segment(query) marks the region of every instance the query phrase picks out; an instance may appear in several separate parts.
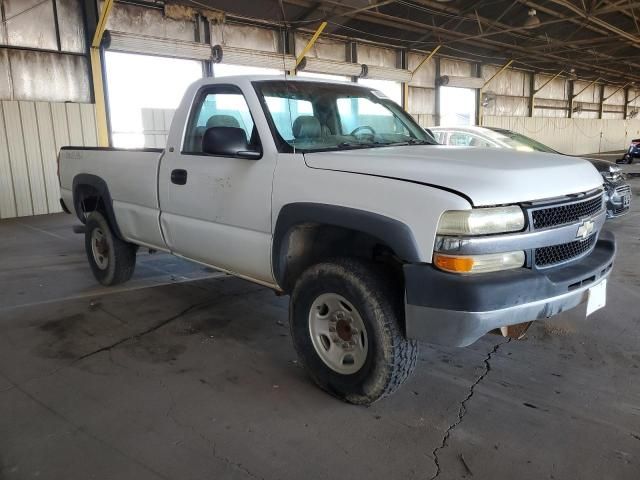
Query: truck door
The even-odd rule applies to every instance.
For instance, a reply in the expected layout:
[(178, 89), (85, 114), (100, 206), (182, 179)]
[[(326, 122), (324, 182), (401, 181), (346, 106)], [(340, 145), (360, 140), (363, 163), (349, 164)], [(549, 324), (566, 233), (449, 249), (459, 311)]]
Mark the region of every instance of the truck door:
[[(263, 152), (260, 137), (246, 99), (238, 86), (217, 84), (200, 87), (189, 113), (183, 113), (182, 125), (187, 124), (183, 134), (177, 135), (172, 128), (166, 155), (161, 164), (159, 172), (159, 192), (161, 212), (161, 223), (166, 242), (172, 253), (264, 282), (273, 283), (270, 254), (271, 236), (271, 205), (272, 179), (275, 166), (275, 154)], [(216, 150), (216, 137), (221, 148), (230, 136), (246, 144), (239, 153), (227, 150), (220, 152)], [(173, 122), (181, 122), (181, 117), (177, 114)]]

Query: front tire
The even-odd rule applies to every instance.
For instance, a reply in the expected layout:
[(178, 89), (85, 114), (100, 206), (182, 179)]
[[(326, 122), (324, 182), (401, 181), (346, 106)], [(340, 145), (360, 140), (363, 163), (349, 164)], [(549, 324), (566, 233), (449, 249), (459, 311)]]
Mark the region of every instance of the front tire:
[(88, 215), (85, 227), (85, 248), (89, 263), (94, 276), (100, 283), (106, 286), (111, 286), (126, 282), (133, 274), (135, 267), (137, 246), (122, 240), (115, 236), (108, 222), (100, 212), (94, 211)]
[(317, 385), (340, 399), (354, 404), (367, 405), (395, 392), (414, 370), (417, 362), (418, 350), (417, 342), (405, 338), (402, 327), (403, 309), (403, 293), (393, 275), (387, 274), (378, 265), (354, 259), (341, 259), (334, 262), (317, 264), (306, 270), (296, 282), (290, 301), (290, 324), (293, 342), (301, 362)]

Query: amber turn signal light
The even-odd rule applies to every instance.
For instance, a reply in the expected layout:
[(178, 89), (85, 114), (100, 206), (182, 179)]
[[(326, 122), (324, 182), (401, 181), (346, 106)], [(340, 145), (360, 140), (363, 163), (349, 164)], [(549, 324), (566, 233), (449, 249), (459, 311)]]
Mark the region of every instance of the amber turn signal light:
[(433, 261), (435, 266), (444, 271), (454, 273), (485, 273), (523, 267), (525, 260), (525, 255), (523, 251), (516, 251), (493, 254), (473, 255), (464, 256), (448, 255), (437, 252), (433, 254)]
[(474, 263), (473, 258), (468, 256), (452, 256), (436, 253), (433, 258), (436, 266), (442, 270), (451, 272), (462, 273), (468, 273), (472, 271)]

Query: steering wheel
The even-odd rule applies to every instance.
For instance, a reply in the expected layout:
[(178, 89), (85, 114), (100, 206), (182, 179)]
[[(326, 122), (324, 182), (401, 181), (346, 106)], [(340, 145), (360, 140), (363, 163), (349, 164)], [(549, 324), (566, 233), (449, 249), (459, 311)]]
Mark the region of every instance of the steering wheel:
[(365, 125), (361, 125), (363, 126), (356, 127), (349, 135), (356, 136), (359, 131), (366, 129), (370, 131), (372, 136), (373, 134), (375, 137), (376, 133), (375, 131), (371, 126)]

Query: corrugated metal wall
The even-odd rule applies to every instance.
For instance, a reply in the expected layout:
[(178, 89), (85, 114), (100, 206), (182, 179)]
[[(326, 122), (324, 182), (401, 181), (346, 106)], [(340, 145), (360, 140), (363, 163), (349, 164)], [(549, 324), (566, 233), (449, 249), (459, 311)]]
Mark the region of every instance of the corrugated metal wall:
[[(421, 66), (416, 72), (409, 83), (408, 94), (407, 109), (423, 127), (435, 125), (435, 100), (436, 60), (433, 58)], [(413, 72), (426, 57), (427, 53), (421, 54), (410, 52), (407, 57), (408, 69)]]
[(519, 71), (509, 69), (494, 77), (499, 70), (498, 66), (484, 65), (481, 70), (483, 79), (488, 83), (484, 89), (485, 99), (483, 110), (483, 115), (505, 115), (524, 116), (528, 115), (529, 108), (528, 99), (530, 88), (530, 73)]
[(171, 122), (175, 111), (174, 109), (156, 109), (144, 108), (142, 111), (142, 116), (144, 143), (144, 148), (165, 148), (170, 127)]
[(62, 102), (67, 101), (89, 103), (91, 99), (89, 80), (89, 66), (85, 53), (85, 34), (82, 13), (81, 0), (56, 0), (57, 18), (55, 17), (53, 0), (1, 0), (0, 17), (0, 100), (22, 100)]
[(484, 116), (483, 125), (509, 129), (518, 132), (535, 139), (563, 153), (570, 154), (582, 154), (620, 150), (630, 143), (630, 139), (640, 137), (640, 120), (604, 119), (591, 119), (536, 117), (494, 116)]
[(97, 143), (94, 105), (89, 104), (59, 103), (20, 101), (1, 101), (0, 106), (0, 218), (7, 218), (52, 213), (61, 211), (59, 203), (59, 190), (56, 158), (60, 147), (67, 145), (95, 146)]

